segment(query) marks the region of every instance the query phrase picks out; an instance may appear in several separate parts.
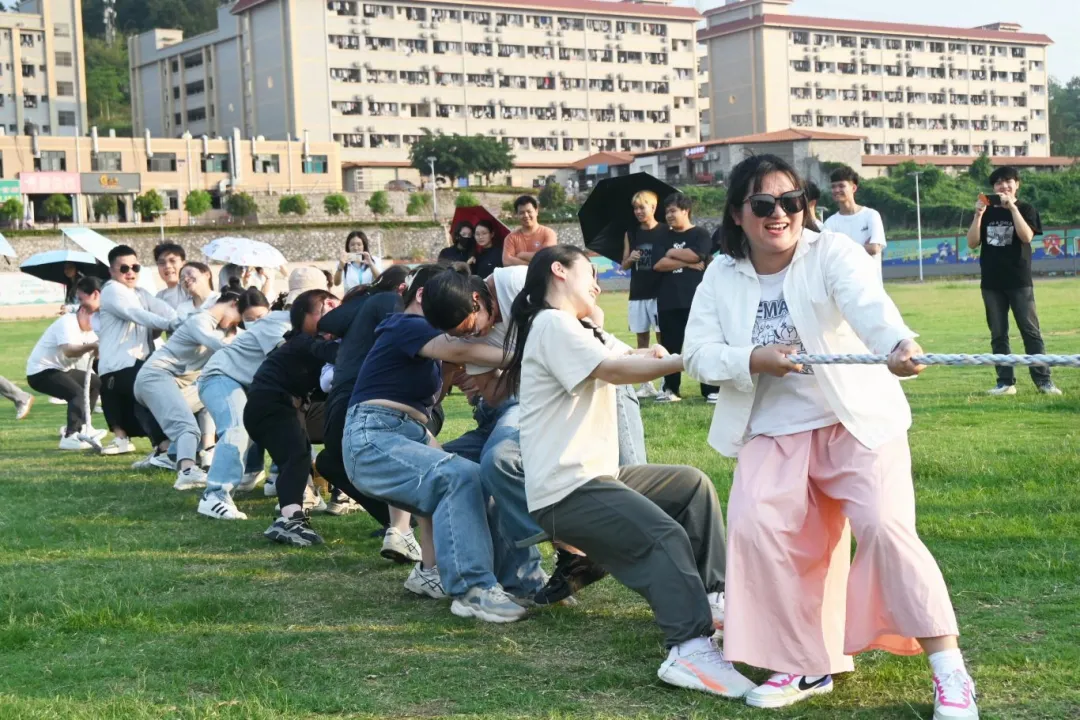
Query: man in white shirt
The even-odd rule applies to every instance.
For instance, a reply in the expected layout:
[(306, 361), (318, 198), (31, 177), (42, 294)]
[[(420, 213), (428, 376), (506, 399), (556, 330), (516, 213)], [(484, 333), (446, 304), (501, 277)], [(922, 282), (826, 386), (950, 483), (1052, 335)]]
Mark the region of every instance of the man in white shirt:
[(153, 253), (159, 276), (166, 286), (156, 294), (157, 298), (164, 301), (175, 310), (186, 301), (191, 299), (180, 283), (180, 273), (186, 261), (186, 253), (183, 247), (174, 243), (161, 243), (154, 248)]
[(114, 431), (115, 439), (102, 450), (103, 454), (123, 454), (135, 451), (130, 436), (149, 436), (160, 451), (152, 455), (163, 455), (169, 443), (150, 413), (134, 400), (134, 385), (139, 369), (153, 349), (152, 332), (171, 332), (179, 323), (174, 309), (137, 285), (141, 268), (135, 251), (128, 246), (118, 245), (109, 252), (110, 274), (112, 279), (102, 289), (99, 316), (99, 372), (102, 384), (102, 404), (108, 425)]
[(824, 224), (825, 228), (834, 232), (846, 235), (864, 248), (868, 254), (872, 256), (877, 264), (880, 278), (883, 252), (886, 246), (885, 232), (880, 214), (875, 210), (858, 205), (854, 200), (860, 180), (858, 175), (852, 168), (844, 166), (831, 173), (831, 193), (839, 208), (839, 212), (827, 218)]

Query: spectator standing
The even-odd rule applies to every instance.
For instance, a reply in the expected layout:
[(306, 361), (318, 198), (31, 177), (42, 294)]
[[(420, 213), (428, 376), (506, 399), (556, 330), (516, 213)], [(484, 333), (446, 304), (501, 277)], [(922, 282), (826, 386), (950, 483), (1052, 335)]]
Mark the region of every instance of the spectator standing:
[(528, 265), (535, 253), (544, 248), (557, 245), (557, 236), (555, 231), (538, 223), (539, 202), (534, 196), (524, 195), (517, 198), (514, 203), (515, 213), (520, 223), (520, 227), (508, 235), (503, 243), (502, 265), (508, 267), (519, 265)]
[(383, 271), (382, 264), (370, 253), (370, 243), (366, 234), (362, 231), (352, 231), (347, 237), (345, 251), (341, 256), (340, 261), (333, 276), (333, 285), (342, 284), (344, 294), (359, 285), (369, 285), (375, 281)]
[[(1009, 313), (1011, 309), (1028, 354), (1043, 354), (1045, 350), (1036, 310), (1031, 271), (1032, 240), (1043, 233), (1038, 209), (1016, 198), (1021, 183), (1018, 171), (1012, 167), (1000, 167), (990, 176), (990, 184), (997, 195), (988, 197), (981, 194), (976, 204), (975, 216), (967, 234), (968, 248), (980, 248), (981, 290), (991, 337), (992, 352), (996, 354), (1010, 354), (1009, 327)], [(1016, 393), (1014, 368), (1010, 366), (997, 366), (997, 386), (988, 392), (992, 395), (1012, 395)], [(1063, 394), (1052, 382), (1049, 367), (1030, 366), (1030, 374), (1039, 392), (1051, 395)]]
[[(655, 213), (659, 200), (655, 193), (645, 190), (634, 194), (631, 203), (638, 226), (629, 230), (624, 237), (624, 249), (621, 268), (630, 271), (629, 303), (628, 314), (629, 330), (636, 335), (637, 349), (650, 348), (650, 331), (657, 331), (657, 342), (663, 344), (658, 331), (657, 304), (657, 294), (660, 275), (652, 269), (656, 261), (655, 251), (666, 242), (667, 226), (655, 220)], [(650, 381), (640, 385), (637, 391), (638, 398), (654, 397), (658, 391)]]
[(451, 264), (455, 262), (463, 262), (470, 263), (475, 262), (474, 257), (473, 225), (467, 221), (459, 222), (454, 228), (450, 236), (451, 244), (439, 253), (437, 260), (440, 264)]
[(886, 244), (885, 232), (880, 214), (875, 210), (856, 204), (855, 197), (860, 180), (857, 173), (849, 167), (841, 167), (831, 174), (831, 193), (839, 208), (839, 212), (827, 218), (824, 224), (825, 229), (847, 236), (863, 247), (875, 260), (880, 278), (882, 257)]
[(471, 273), (480, 277), (486, 279), (498, 268), (503, 267), (503, 250), (494, 244), (495, 232), (493, 224), (486, 220), (479, 220), (475, 226), (473, 235), (474, 243), (475, 261), (470, 263)]

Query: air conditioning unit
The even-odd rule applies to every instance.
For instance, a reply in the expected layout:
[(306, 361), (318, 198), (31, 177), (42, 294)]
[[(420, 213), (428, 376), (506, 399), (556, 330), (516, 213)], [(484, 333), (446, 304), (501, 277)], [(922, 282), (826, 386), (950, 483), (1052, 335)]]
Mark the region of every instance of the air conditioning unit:
[(360, 133), (364, 132), (364, 127), (362, 126), (355, 126), (354, 129), (355, 132)]
[(368, 132), (374, 132), (376, 128), (373, 126), (368, 126), (367, 129)]
[(350, 18), (350, 24), (353, 25), (358, 25), (360, 24), (360, 20), (356, 18), (352, 18), (351, 20)]
[(369, 18), (365, 18), (362, 20), (362, 24), (365, 25), (370, 25), (371, 23), (370, 19)]
[(361, 62), (355, 61), (351, 63), (351, 67), (355, 69), (360, 69), (362, 66)]

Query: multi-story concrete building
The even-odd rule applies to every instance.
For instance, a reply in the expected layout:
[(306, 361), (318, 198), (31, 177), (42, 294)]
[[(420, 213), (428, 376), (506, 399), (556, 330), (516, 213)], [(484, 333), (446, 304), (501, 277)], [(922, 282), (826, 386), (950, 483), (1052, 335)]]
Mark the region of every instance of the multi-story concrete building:
[(1053, 42), (1046, 35), (1023, 33), (1019, 24), (997, 23), (971, 29), (796, 16), (787, 13), (793, 0), (728, 0), (727, 4), (706, 12), (707, 27), (698, 34), (708, 45), (711, 86), (711, 133), (719, 138), (799, 128), (865, 135), (864, 154), (877, 156), (962, 157), (986, 153), (995, 157), (1049, 157), (1047, 47)]
[(409, 147), (426, 131), (497, 137), (512, 147), (518, 167), (508, 180), (526, 182), (596, 151), (636, 152), (696, 141), (699, 136), (695, 25), (702, 17), (695, 9), (656, 3), (585, 0), (470, 0), (452, 3), (421, 0), (240, 0), (219, 10), (217, 30), (185, 40), (178, 31), (157, 30), (129, 39), (135, 130), (173, 136), (186, 132), (223, 135), (238, 127), (245, 136), (297, 137), (307, 130), (313, 140), (336, 140), (343, 146), (342, 160), (357, 166), (357, 185), (372, 187), (395, 177), (407, 165)]
[(87, 129), (86, 90), (81, 0), (24, 0), (10, 12), (0, 12), (0, 119), (0, 132), (11, 134), (74, 135)]

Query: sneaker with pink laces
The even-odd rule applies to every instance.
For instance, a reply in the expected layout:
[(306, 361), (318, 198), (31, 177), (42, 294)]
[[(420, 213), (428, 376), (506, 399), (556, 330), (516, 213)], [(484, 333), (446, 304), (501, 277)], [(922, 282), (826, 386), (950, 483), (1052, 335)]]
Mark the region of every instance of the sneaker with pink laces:
[(933, 720), (978, 720), (979, 716), (976, 700), (975, 682), (964, 669), (955, 669), (944, 678), (932, 677), (935, 691)]
[(775, 673), (767, 681), (750, 692), (746, 697), (747, 705), (760, 708), (778, 708), (788, 706), (817, 695), (832, 692), (834, 684), (831, 675), (813, 676), (785, 673)]

